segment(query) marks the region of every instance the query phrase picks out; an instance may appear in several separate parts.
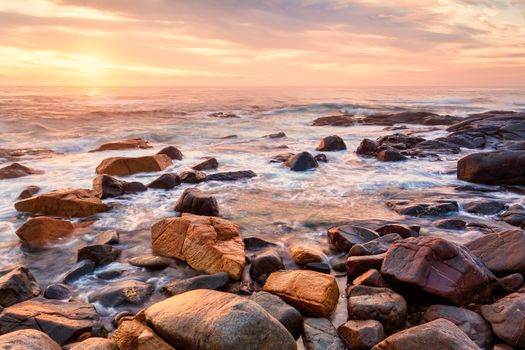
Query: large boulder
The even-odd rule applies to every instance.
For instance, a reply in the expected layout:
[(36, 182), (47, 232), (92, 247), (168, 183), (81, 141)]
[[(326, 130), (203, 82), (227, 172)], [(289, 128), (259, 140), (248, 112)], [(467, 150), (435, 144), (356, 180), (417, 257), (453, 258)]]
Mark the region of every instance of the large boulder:
[(31, 218), (20, 227), (17, 229), (16, 233), (22, 242), (32, 248), (41, 248), (51, 243), (55, 243), (61, 239), (72, 234), (75, 228), (71, 222), (64, 220), (42, 216), (40, 217)]
[(317, 317), (328, 317), (334, 310), (338, 302), (339, 296), (339, 291), (335, 277), (325, 274), (313, 271), (305, 270), (294, 270), (292, 271), (278, 271), (271, 274), (266, 281), (263, 288), (264, 291), (277, 295), (285, 301), (303, 313)]
[(22, 212), (28, 212), (34, 214), (39, 214), (62, 217), (85, 217), (93, 215), (100, 212), (104, 212), (109, 209), (107, 205), (102, 203), (96, 192), (88, 189), (68, 189), (56, 190), (22, 200), (15, 203), (16, 210)]
[(395, 333), (372, 348), (372, 350), (416, 350), (429, 349), (452, 350), (479, 350), (479, 348), (465, 333), (450, 321), (443, 319), (436, 320)]
[(100, 145), (98, 148), (88, 151), (90, 152), (97, 152), (115, 150), (138, 149), (147, 149), (152, 148), (148, 141), (141, 138), (133, 138), (129, 139), (111, 142)]
[(237, 280), (240, 278), (245, 265), (244, 246), (243, 242), (239, 235), (239, 227), (230, 221), (210, 216), (201, 216), (184, 213), (181, 217), (163, 219), (152, 226), (152, 245), (154, 252), (164, 256), (173, 257), (185, 261), (194, 269), (208, 273), (227, 272), (231, 279)]
[(46, 334), (37, 330), (29, 329), (23, 329), (0, 336), (0, 349), (5, 350), (61, 350), (61, 347)]
[(490, 323), (495, 334), (501, 339), (507, 343), (515, 347), (521, 348), (525, 347), (525, 312), (525, 293), (513, 293), (499, 300), (493, 304), (481, 306), (481, 311), (484, 318)]
[(24, 166), (18, 163), (14, 163), (10, 165), (0, 168), (0, 179), (9, 179), (21, 177), (34, 174), (43, 174), (44, 172), (40, 170)]
[(336, 249), (339, 251), (347, 252), (356, 244), (363, 244), (373, 240), (379, 238), (379, 234), (372, 230), (368, 229), (364, 227), (351, 225), (345, 225), (329, 228), (327, 234), (329, 243)]
[(172, 159), (168, 156), (164, 154), (157, 154), (159, 155), (135, 157), (113, 157), (105, 159), (97, 166), (96, 171), (97, 174), (105, 174), (115, 176), (127, 176), (144, 172), (156, 172), (161, 171), (172, 165)]
[(123, 280), (95, 290), (89, 296), (89, 302), (97, 302), (106, 307), (114, 307), (122, 305), (141, 305), (154, 293), (154, 287), (150, 284), (144, 282), (133, 280)]
[(304, 171), (318, 167), (318, 162), (310, 153), (306, 152), (302, 152), (292, 156), (285, 161), (283, 164), (293, 171)]
[(339, 336), (337, 331), (331, 322), (325, 318), (307, 318), (303, 324), (303, 342), (306, 350), (344, 350), (345, 346)]
[(503, 232), (487, 234), (465, 244), (466, 247), (476, 256), (496, 275), (501, 276), (517, 272), (525, 275), (525, 231), (519, 230), (509, 230)]
[(271, 350), (276, 349), (289, 350), (296, 349), (295, 341), (286, 328), (255, 302), (229, 293), (207, 290), (195, 290), (174, 296), (149, 307), (145, 311), (145, 316), (148, 323), (157, 333), (174, 347), (178, 349), (195, 350), (227, 350), (231, 349), (258, 350)]
[(24, 267), (17, 267), (0, 277), (0, 306), (4, 307), (8, 307), (12, 305), (32, 298), (38, 296), (41, 292), (41, 288), (30, 271)]
[[(176, 350), (160, 337), (149, 327), (142, 322), (143, 320), (134, 319), (128, 317), (124, 317), (119, 321), (117, 330), (112, 334), (111, 338), (118, 346), (119, 350)], [(136, 317), (142, 319), (144, 316)]]
[(454, 304), (461, 305), (484, 298), (491, 294), (494, 279), (492, 273), (471, 253), (464, 247), (441, 238), (427, 237), (405, 239), (394, 243), (387, 253), (381, 269), (383, 277), (396, 286), (422, 291), (439, 298), (445, 299)]
[(184, 190), (184, 191), (178, 199), (175, 205), (175, 211), (183, 213), (189, 213), (197, 215), (219, 216), (219, 206), (216, 198), (212, 196), (207, 194), (196, 188), (189, 188)]
[(81, 302), (68, 302), (36, 298), (30, 300), (15, 304), (0, 311), (0, 334), (4, 334), (23, 329), (32, 329), (39, 330), (45, 333), (55, 341), (61, 345), (77, 341), (82, 336), (88, 333), (95, 335), (99, 334), (102, 330), (100, 321), (95, 309), (92, 305)]
[(525, 152), (521, 151), (495, 151), (491, 152), (477, 153), (468, 155), (460, 159), (457, 166), (457, 177), (462, 180), (471, 182), (495, 185), (500, 184), (525, 185)]
[(336, 135), (332, 135), (324, 138), (320, 141), (320, 143), (316, 149), (318, 151), (333, 151), (346, 150), (346, 145), (341, 137), (340, 137)]

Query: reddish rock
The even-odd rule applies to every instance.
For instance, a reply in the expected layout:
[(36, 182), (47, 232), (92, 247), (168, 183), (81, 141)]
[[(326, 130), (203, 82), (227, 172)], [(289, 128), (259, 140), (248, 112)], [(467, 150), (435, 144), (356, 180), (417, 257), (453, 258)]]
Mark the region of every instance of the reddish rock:
[(133, 138), (119, 141), (111, 142), (103, 144), (97, 148), (89, 151), (90, 152), (97, 152), (113, 150), (139, 149), (147, 149), (152, 148), (148, 141), (141, 138)]
[(323, 152), (333, 151), (346, 150), (346, 145), (341, 137), (340, 137), (336, 135), (334, 135), (323, 138), (320, 143), (316, 149), (318, 151), (325, 151)]
[(41, 293), (41, 289), (31, 272), (24, 267), (17, 267), (0, 277), (0, 307), (8, 307), (12, 305), (32, 298), (37, 296)]
[(344, 226), (333, 227), (328, 230), (327, 234), (329, 243), (335, 248), (340, 251), (347, 252), (351, 249), (353, 245), (358, 244), (363, 244), (373, 240), (380, 237), (375, 231), (368, 229), (364, 227), (349, 225), (342, 225)]
[(385, 253), (393, 243), (403, 238), (397, 234), (393, 233), (391, 234), (387, 234), (363, 244), (356, 244), (351, 248), (349, 252), (349, 256), (370, 255)]
[(312, 125), (315, 126), (324, 126), (328, 125), (335, 126), (351, 126), (356, 124), (356, 120), (354, 116), (352, 115), (337, 115), (333, 116), (327, 116), (318, 118), (313, 121)]
[(219, 164), (216, 158), (211, 157), (192, 167), (193, 170), (201, 171), (206, 170), (210, 170), (217, 169), (219, 166)]
[(147, 185), (148, 188), (170, 190), (177, 186), (181, 183), (181, 181), (177, 173), (167, 173), (163, 174), (159, 177)]
[(399, 214), (403, 215), (418, 216), (440, 216), (449, 214), (458, 211), (459, 209), (457, 202), (453, 201), (445, 200), (438, 200), (434, 202), (430, 203), (417, 203), (409, 201), (403, 200), (398, 200), (394, 201), (390, 201), (386, 202), (386, 205)]
[(9, 179), (21, 177), (36, 174), (43, 174), (44, 172), (40, 170), (24, 166), (18, 163), (14, 163), (10, 165), (2, 168), (0, 168), (0, 179)]
[(372, 255), (356, 256), (349, 256), (347, 260), (347, 278), (349, 282), (353, 281), (354, 279), (370, 269), (375, 269), (379, 270), (381, 268), (383, 261), (385, 257), (385, 253), (381, 254)]
[(407, 157), (402, 154), (397, 150), (393, 149), (388, 149), (384, 150), (381, 150), (377, 155), (377, 159), (384, 162), (390, 162), (403, 161), (408, 159)]
[(172, 165), (172, 159), (168, 156), (164, 154), (159, 154), (159, 155), (136, 157), (113, 157), (105, 159), (97, 166), (96, 170), (97, 174), (105, 174), (115, 176), (127, 176), (144, 172), (156, 172), (161, 171)]
[(0, 349), (9, 350), (61, 350), (61, 347), (46, 334), (37, 330), (29, 329), (23, 329), (0, 336)]
[(375, 231), (379, 233), (380, 236), (382, 236), (395, 233), (396, 234), (397, 234), (403, 238), (414, 237), (418, 237), (419, 235), (419, 227), (417, 230), (412, 227), (402, 224), (386, 224), (376, 229)]
[(71, 222), (59, 219), (42, 216), (40, 217), (31, 218), (19, 228), (16, 232), (21, 241), (33, 248), (41, 248), (51, 243), (55, 243), (61, 239), (72, 234), (75, 228)]
[(520, 348), (525, 347), (525, 312), (525, 293), (514, 293), (505, 297), (490, 305), (482, 305), (481, 308), (482, 316), (490, 323), (495, 334), (501, 339), (512, 346)]
[(172, 146), (169, 146), (164, 148), (156, 154), (163, 154), (168, 155), (171, 159), (176, 160), (181, 160), (183, 159), (183, 155), (181, 151), (176, 147)]
[(189, 213), (197, 215), (215, 216), (219, 216), (219, 208), (217, 200), (213, 196), (209, 195), (196, 188), (188, 188), (190, 189), (185, 189), (177, 201), (175, 205), (174, 210), (182, 213)]
[(38, 193), (40, 191), (40, 187), (33, 185), (29, 185), (31, 186), (27, 186), (19, 195), (17, 199), (22, 200), (22, 199), (26, 199), (31, 197)]
[(317, 161), (310, 153), (306, 152), (302, 152), (292, 156), (285, 161), (284, 160), (284, 165), (288, 167), (293, 171), (304, 171), (315, 168), (319, 166)]
[(379, 322), (375, 320), (350, 320), (337, 328), (338, 332), (347, 347), (353, 350), (367, 350), (369, 349), (384, 339), (385, 335), (383, 325)]
[(525, 152), (519, 151), (496, 151), (492, 152), (487, 152), (471, 154), (459, 159), (457, 167), (457, 175), (458, 179), (471, 182), (494, 185), (500, 184), (521, 185), (525, 185)]
[(377, 269), (371, 269), (354, 279), (352, 283), (354, 285), (361, 285), (373, 287), (386, 288), (390, 288), (390, 285), (386, 282)]
[(356, 151), (356, 153), (360, 155), (371, 156), (377, 156), (380, 150), (380, 148), (379, 144), (375, 141), (366, 138), (361, 141), (361, 142)]

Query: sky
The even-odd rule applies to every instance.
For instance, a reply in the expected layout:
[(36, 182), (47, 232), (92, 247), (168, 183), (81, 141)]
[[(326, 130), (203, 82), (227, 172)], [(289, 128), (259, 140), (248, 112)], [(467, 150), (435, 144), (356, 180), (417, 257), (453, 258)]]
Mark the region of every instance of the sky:
[(525, 86), (525, 0), (187, 0), (0, 0), (0, 85), (71, 85), (94, 86), (112, 85), (235, 86)]

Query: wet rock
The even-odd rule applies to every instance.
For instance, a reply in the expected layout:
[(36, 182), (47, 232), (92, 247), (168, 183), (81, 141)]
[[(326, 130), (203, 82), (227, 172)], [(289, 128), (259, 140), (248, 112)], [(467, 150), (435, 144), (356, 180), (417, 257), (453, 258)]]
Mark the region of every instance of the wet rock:
[(376, 157), (380, 150), (380, 146), (379, 145), (376, 141), (370, 139), (364, 138), (361, 142), (356, 151), (357, 155), (372, 156)]
[(170, 266), (172, 262), (172, 259), (164, 257), (147, 255), (140, 256), (134, 257), (128, 260), (129, 264), (139, 267), (145, 268), (149, 270), (162, 270)]
[(365, 272), (371, 269), (380, 269), (386, 254), (382, 254), (371, 255), (355, 256), (348, 256), (347, 263), (347, 277), (348, 281), (351, 281)]
[(337, 329), (347, 348), (355, 350), (367, 350), (369, 349), (384, 339), (385, 335), (383, 325), (379, 322), (375, 320), (349, 320)]
[(440, 140), (459, 146), (459, 147), (471, 149), (482, 148), (486, 145), (486, 137), (484, 133), (475, 131), (470, 132), (458, 133), (452, 133), (447, 136), (443, 138), (439, 138), (436, 140)]
[(298, 310), (284, 302), (280, 297), (263, 291), (251, 294), (250, 299), (254, 301), (266, 310), (270, 315), (276, 319), (296, 338), (301, 334), (303, 323), (303, 318), (301, 314)]
[(193, 170), (201, 171), (206, 170), (210, 170), (217, 169), (219, 165), (217, 159), (212, 157), (211, 158), (207, 158), (207, 159), (192, 167)]
[(98, 245), (102, 245), (107, 244), (111, 245), (115, 244), (119, 244), (120, 240), (120, 236), (118, 231), (114, 230), (106, 230), (98, 235), (94, 243)]
[(395, 233), (390, 233), (392, 234), (387, 234), (363, 244), (357, 244), (353, 245), (349, 252), (349, 256), (372, 255), (378, 254), (385, 253), (393, 243), (401, 239), (401, 236)]
[(181, 217), (164, 219), (151, 226), (153, 252), (164, 256), (176, 258), (185, 261), (196, 270), (208, 273), (227, 272), (231, 279), (238, 280), (240, 277), (245, 265), (244, 245), (239, 235), (239, 227), (232, 222), (219, 218), (207, 216), (201, 216), (184, 213)]
[(262, 284), (264, 284), (268, 276), (272, 273), (279, 270), (284, 270), (285, 268), (281, 257), (277, 251), (273, 249), (268, 249), (268, 250), (261, 252), (251, 259), (250, 274), (251, 278), (257, 281)]
[(373, 287), (386, 288), (390, 288), (390, 285), (386, 282), (377, 269), (370, 269), (353, 280), (352, 285), (360, 285)]
[(177, 186), (181, 183), (181, 181), (177, 173), (167, 173), (163, 174), (159, 177), (147, 185), (148, 188), (170, 190)]
[(287, 159), (284, 163), (290, 170), (295, 171), (304, 171), (318, 167), (318, 164), (314, 157), (308, 152), (301, 152)]
[(423, 316), (424, 322), (430, 322), (440, 318), (445, 319), (453, 323), (461, 330), (482, 349), (489, 349), (492, 342), (492, 332), (489, 324), (478, 314), (470, 310), (448, 305), (431, 305), (426, 311)]
[(44, 297), (48, 299), (67, 300), (71, 298), (72, 294), (70, 289), (67, 285), (60, 283), (50, 284), (45, 290), (44, 293)]
[(381, 273), (386, 280), (395, 286), (413, 289), (447, 300), (456, 305), (461, 305), (484, 298), (492, 293), (493, 275), (472, 253), (464, 247), (440, 238), (425, 237), (403, 239), (394, 243), (387, 253), (381, 268)]
[(403, 238), (414, 237), (418, 237), (419, 235), (419, 229), (415, 229), (406, 225), (402, 224), (387, 224), (382, 226), (375, 230), (375, 231), (379, 233), (380, 236), (384, 236), (390, 234), (397, 234)]
[(66, 302), (57, 300), (43, 299), (38, 298), (18, 303), (4, 309), (0, 313), (0, 334), (4, 334), (23, 329), (32, 329), (44, 332), (56, 342), (61, 345), (77, 341), (83, 335), (87, 333), (94, 335), (98, 335), (102, 330), (98, 315), (92, 305), (81, 302)]
[(390, 201), (386, 202), (387, 206), (399, 214), (403, 215), (416, 216), (440, 216), (456, 212), (460, 210), (456, 201), (441, 200), (431, 203), (415, 203), (410, 201), (400, 200), (396, 201)]
[(127, 176), (144, 172), (159, 172), (172, 165), (172, 159), (168, 156), (164, 154), (159, 155), (135, 157), (113, 157), (105, 159), (97, 166), (96, 171), (97, 174), (105, 174), (115, 176)]
[(500, 184), (521, 185), (525, 185), (525, 153), (521, 151), (496, 151), (492, 152), (487, 152), (471, 154), (459, 159), (457, 167), (457, 175), (458, 179), (470, 182), (494, 185)]
[(168, 156), (173, 160), (181, 160), (183, 159), (183, 155), (182, 153), (177, 147), (173, 146), (167, 146), (159, 151), (157, 154), (164, 154)]
[(190, 171), (185, 171), (179, 174), (179, 177), (182, 183), (191, 183), (193, 184), (202, 182), (207, 180), (207, 175), (205, 172), (192, 170)]
[(95, 191), (84, 189), (63, 189), (52, 191), (16, 202), (15, 205), (16, 210), (22, 212), (28, 212), (34, 214), (39, 214), (62, 217), (85, 217), (93, 215), (100, 212), (104, 212), (109, 209), (107, 205), (101, 202)]
[(97, 302), (106, 307), (114, 307), (122, 305), (141, 305), (153, 294), (154, 288), (152, 285), (139, 281), (129, 280), (127, 281), (120, 281), (98, 289), (91, 293), (88, 298), (91, 303)]
[(311, 244), (294, 244), (287, 249), (293, 261), (298, 265), (302, 266), (308, 263), (313, 262), (322, 262), (325, 256), (321, 249)]
[(302, 270), (295, 270), (293, 271), (278, 271), (271, 274), (266, 281), (263, 290), (279, 296), (286, 302), (296, 308), (303, 313), (317, 317), (327, 317), (333, 312), (337, 304), (339, 296), (339, 290), (335, 278), (332, 276), (312, 271)]
[(68, 350), (119, 350), (115, 342), (109, 339), (97, 337), (92, 337), (78, 343), (70, 348)]
[(94, 262), (96, 266), (105, 265), (117, 260), (121, 254), (121, 250), (111, 245), (105, 244), (98, 244), (84, 247), (79, 250), (77, 255), (79, 262), (83, 260), (90, 260)]
[(219, 216), (219, 208), (217, 200), (212, 196), (207, 194), (196, 188), (190, 188), (184, 190), (184, 191), (176, 202), (174, 210), (183, 213), (189, 213), (197, 215)]
[(285, 133), (281, 131), (281, 132), (265, 135), (262, 137), (265, 138), (275, 139), (278, 138), (282, 138), (286, 137), (286, 135)]
[(383, 136), (377, 139), (378, 144), (384, 149), (394, 149), (403, 150), (410, 149), (414, 148), (420, 144), (420, 143), (425, 142), (425, 139), (421, 137), (407, 135), (399, 133), (395, 133), (397, 134), (387, 135)]
[(390, 162), (403, 161), (408, 159), (407, 157), (402, 154), (397, 150), (393, 149), (388, 149), (384, 150), (381, 150), (377, 155), (377, 159), (384, 162)]
[(444, 219), (433, 222), (434, 226), (439, 228), (451, 230), (462, 230), (466, 228), (466, 222), (460, 219)]
[(306, 350), (322, 350), (326, 349), (335, 350), (343, 350), (345, 349), (344, 345), (332, 323), (327, 318), (307, 318), (303, 324), (303, 342)]
[(113, 150), (139, 149), (148, 149), (152, 148), (148, 141), (141, 138), (133, 138), (119, 141), (111, 142), (103, 144), (97, 148), (89, 151), (90, 152), (97, 152)]
[(49, 149), (26, 148), (24, 149), (10, 149), (0, 148), (0, 157), (9, 160), (14, 160), (28, 157), (35, 158), (48, 158), (56, 154), (55, 152)]
[(272, 157), (270, 161), (272, 163), (281, 163), (285, 162), (289, 159), (293, 157), (296, 154), (289, 152), (285, 152), (287, 153), (281, 153)]
[(330, 266), (335, 270), (333, 271), (341, 272), (345, 272), (346, 274), (346, 264), (348, 256), (345, 253), (344, 255), (338, 256), (333, 257), (330, 261)]
[(207, 290), (195, 290), (174, 296), (151, 306), (146, 309), (145, 316), (148, 323), (157, 333), (175, 348), (191, 350), (204, 349), (227, 349), (266, 350), (277, 349), (288, 350), (297, 349), (294, 339), (282, 324), (272, 317), (260, 306), (255, 302), (229, 293)]
[(333, 116), (327, 116), (318, 118), (313, 121), (312, 125), (315, 126), (328, 126), (326, 125), (335, 126), (351, 126), (356, 124), (356, 121), (353, 115), (335, 115)]
[(239, 118), (241, 117), (233, 113), (215, 112), (208, 114), (209, 117), (217, 118), (222, 119)]
[(103, 280), (112, 280), (118, 278), (119, 278), (122, 276), (123, 272), (122, 270), (107, 270), (105, 271), (97, 272), (96, 277)]
[(314, 159), (318, 162), (322, 162), (327, 163), (328, 161), (328, 159), (326, 155), (322, 153), (321, 153), (314, 155)]
[(250, 250), (259, 250), (267, 248), (275, 247), (277, 245), (276, 244), (257, 237), (244, 237), (243, 240), (245, 247), (245, 249)]
[(444, 319), (437, 319), (437, 320), (407, 329), (392, 335), (372, 348), (372, 350), (412, 350), (431, 349), (454, 350), (479, 350), (479, 348), (465, 333), (451, 322)]
[(62, 279), (62, 283), (69, 284), (74, 282), (80, 278), (88, 274), (93, 272), (95, 268), (95, 263), (90, 260), (83, 260), (78, 262), (75, 266), (65, 273)]
[(128, 193), (133, 193), (142, 192), (147, 190), (146, 186), (139, 182), (128, 182), (120, 180), (108, 175), (98, 175), (93, 181), (93, 189), (98, 195), (102, 199), (121, 196)]
[(519, 273), (514, 273), (501, 278), (500, 277), (497, 281), (498, 285), (499, 286), (504, 290), (510, 293), (510, 292), (514, 292), (518, 290), (523, 285), (524, 279), (523, 275)]
[(143, 183), (134, 181), (132, 182), (126, 182), (124, 188), (124, 193), (127, 194), (129, 193), (130, 194), (147, 191), (147, 187)]
[(40, 187), (33, 185), (29, 185), (31, 186), (28, 186), (21, 192), (17, 198), (19, 200), (26, 199), (31, 197), (38, 193), (40, 191)]
[(382, 125), (407, 124), (432, 125), (450, 125), (458, 121), (462, 120), (461, 118), (448, 115), (439, 115), (434, 113), (423, 111), (407, 111), (403, 112), (390, 114), (376, 114), (368, 116), (363, 120), (363, 124)]
[(208, 175), (207, 178), (208, 181), (236, 181), (236, 180), (252, 178), (257, 176), (253, 171), (249, 170), (245, 170), (243, 171), (238, 171), (224, 172), (212, 174)]
[(44, 172), (40, 170), (24, 166), (18, 163), (12, 163), (11, 165), (0, 168), (0, 179), (9, 179), (22, 177), (35, 174), (43, 174)]
[(525, 315), (523, 311), (525, 308), (525, 293), (514, 293), (505, 297), (490, 305), (481, 305), (481, 311), (482, 315), (491, 325), (493, 331), (498, 337), (510, 345), (521, 348), (521, 347), (525, 347), (525, 329), (523, 326), (525, 323)]
[(373, 240), (380, 237), (375, 231), (368, 229), (364, 227), (349, 225), (342, 225), (344, 226), (333, 227), (329, 229), (327, 233), (329, 242), (333, 247), (339, 251), (347, 252), (351, 249), (353, 245), (358, 244), (363, 244)]
[(309, 270), (327, 274), (330, 274), (331, 272), (330, 266), (328, 264), (320, 262), (311, 262), (306, 264), (305, 264), (303, 268), (306, 270)]
[(511, 225), (520, 227), (525, 224), (525, 208), (520, 205), (513, 205), (507, 210), (501, 214), (501, 216), (502, 220)]
[(503, 232), (487, 234), (465, 244), (472, 254), (479, 258), (493, 273), (499, 276), (503, 276), (509, 274), (518, 272), (525, 275), (525, 231), (519, 230), (509, 230)]
[(221, 272), (210, 275), (202, 275), (189, 278), (181, 279), (177, 279), (167, 283), (162, 287), (162, 291), (164, 295), (171, 296), (181, 294), (188, 291), (198, 289), (220, 290), (228, 286), (230, 280), (228, 274), (224, 272)]
[(347, 293), (348, 301), (347, 307), (349, 320), (375, 320), (380, 322), (387, 329), (394, 329), (403, 325), (405, 321), (407, 310), (407, 304), (403, 297), (390, 289), (370, 287), (361, 285), (350, 287)]
[(498, 201), (490, 200), (477, 200), (479, 201), (474, 201), (466, 203), (463, 206), (464, 210), (470, 213), (476, 214), (487, 215), (493, 215), (498, 213), (505, 208), (505, 204)]
[(0, 306), (4, 307), (8, 307), (14, 304), (30, 299), (39, 295), (41, 291), (41, 288), (30, 271), (24, 267), (16, 267), (0, 277)]
[(336, 135), (331, 135), (333, 136), (328, 136), (323, 138), (320, 142), (320, 143), (316, 149), (318, 151), (322, 151), (326, 152), (330, 151), (334, 151), (347, 150), (346, 145), (342, 138)]
[(111, 338), (118, 346), (122, 350), (176, 350), (172, 347), (156, 334), (153, 330), (143, 323), (135, 319), (125, 317), (127, 318), (122, 319), (116, 331), (112, 334)]
[(23, 329), (0, 336), (0, 349), (9, 350), (61, 350), (61, 347), (46, 334), (37, 330), (29, 329)]
[(71, 222), (59, 219), (42, 216), (40, 217), (31, 218), (20, 227), (17, 229), (16, 234), (24, 244), (32, 248), (42, 248), (52, 243), (58, 242), (59, 240), (72, 234), (75, 228)]
[(156, 334), (150, 329), (146, 329), (141, 332), (137, 339), (138, 343), (138, 350), (176, 350), (172, 347)]

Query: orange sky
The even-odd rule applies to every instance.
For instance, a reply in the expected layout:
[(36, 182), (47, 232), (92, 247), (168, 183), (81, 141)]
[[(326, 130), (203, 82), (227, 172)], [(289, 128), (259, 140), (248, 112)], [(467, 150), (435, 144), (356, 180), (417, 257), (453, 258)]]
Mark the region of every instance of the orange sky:
[(0, 85), (211, 85), (226, 86), (293, 85), (354, 86), (383, 85), (525, 86), (525, 0), (312, 0), (1, 0), (0, 5)]

